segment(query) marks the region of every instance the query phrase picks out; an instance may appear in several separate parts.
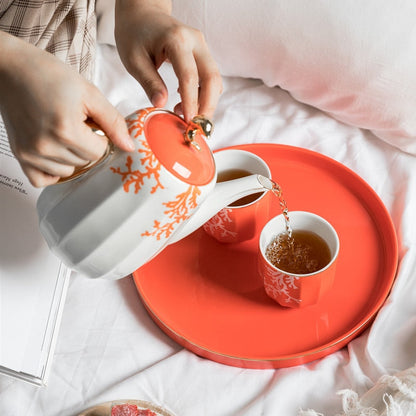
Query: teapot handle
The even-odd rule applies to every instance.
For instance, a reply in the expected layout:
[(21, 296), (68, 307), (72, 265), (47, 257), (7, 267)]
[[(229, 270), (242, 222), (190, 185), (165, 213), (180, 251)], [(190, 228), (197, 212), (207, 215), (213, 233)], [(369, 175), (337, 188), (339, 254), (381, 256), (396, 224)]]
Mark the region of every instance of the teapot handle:
[(104, 136), (107, 141), (107, 146), (105, 151), (101, 157), (97, 161), (92, 161), (80, 167), (76, 167), (73, 173), (69, 176), (65, 177), (61, 177), (55, 184), (59, 184), (70, 181), (77, 178), (81, 176), (95, 166), (98, 166), (105, 162), (109, 156), (113, 154), (114, 150), (114, 146), (112, 142), (104, 133), (99, 127), (96, 123), (91, 120), (86, 120), (85, 123), (91, 128), (93, 132), (100, 136)]
[(176, 242), (184, 238), (200, 227), (222, 209), (237, 200), (246, 196), (263, 191), (273, 190), (273, 182), (268, 178), (262, 175), (256, 174), (216, 184), (214, 189), (200, 205), (196, 211), (192, 215), (174, 234), (169, 241), (169, 244)]

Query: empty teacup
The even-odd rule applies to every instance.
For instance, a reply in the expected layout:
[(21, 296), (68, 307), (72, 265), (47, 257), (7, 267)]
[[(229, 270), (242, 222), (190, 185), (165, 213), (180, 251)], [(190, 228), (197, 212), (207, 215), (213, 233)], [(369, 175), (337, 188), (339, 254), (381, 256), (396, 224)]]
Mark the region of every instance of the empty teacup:
[(283, 306), (297, 308), (315, 304), (328, 292), (332, 285), (335, 274), (336, 263), (339, 251), (339, 238), (333, 226), (323, 218), (313, 213), (301, 211), (289, 212), (290, 228), (288, 235), (287, 223), (283, 214), (273, 218), (265, 226), (260, 234), (259, 245), (259, 271), (262, 277), (267, 295)]
[[(203, 228), (210, 235), (220, 242), (225, 243), (236, 243), (251, 239), (260, 232), (262, 227), (269, 220), (269, 192), (265, 191), (238, 198), (220, 211), (204, 224)], [(227, 149), (214, 153), (214, 158), (217, 169), (217, 183), (225, 182), (254, 174), (258, 174), (271, 179), (271, 173), (267, 164), (258, 156), (250, 152), (238, 149)]]

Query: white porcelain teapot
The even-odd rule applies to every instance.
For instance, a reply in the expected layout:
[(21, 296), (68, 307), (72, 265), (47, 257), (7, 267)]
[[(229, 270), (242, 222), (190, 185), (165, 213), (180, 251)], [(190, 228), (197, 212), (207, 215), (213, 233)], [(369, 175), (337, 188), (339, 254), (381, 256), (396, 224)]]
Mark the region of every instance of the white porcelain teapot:
[(41, 192), (37, 204), (40, 229), (51, 250), (69, 267), (90, 277), (116, 279), (126, 276), (147, 262), (169, 244), (185, 237), (198, 228), (223, 208), (240, 197), (271, 188), (270, 179), (260, 175), (253, 175), (231, 181), (216, 184), (216, 169), (213, 155), (205, 140), (209, 134), (211, 124), (201, 117), (196, 117), (189, 125), (180, 117), (166, 110), (148, 108), (137, 111), (126, 118), (130, 134), (135, 141), (136, 149), (130, 153), (111, 148), (100, 162), (80, 170), (67, 180), (47, 187)]

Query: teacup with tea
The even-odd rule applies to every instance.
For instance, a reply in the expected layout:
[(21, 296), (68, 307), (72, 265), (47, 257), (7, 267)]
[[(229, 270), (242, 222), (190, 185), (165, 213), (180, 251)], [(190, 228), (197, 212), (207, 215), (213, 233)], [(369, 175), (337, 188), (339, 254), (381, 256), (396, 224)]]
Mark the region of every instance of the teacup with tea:
[(259, 239), (259, 271), (262, 277), (266, 294), (282, 306), (296, 308), (315, 304), (327, 293), (332, 286), (335, 274), (335, 269), (339, 251), (339, 238), (334, 228), (327, 220), (311, 212), (299, 211), (294, 211), (289, 213), (285, 213), (273, 218), (264, 226)]
[[(204, 230), (218, 241), (222, 243), (239, 243), (253, 238), (260, 233), (262, 228), (269, 218), (270, 198), (269, 188), (266, 185), (264, 191), (245, 196), (238, 198), (220, 211), (207, 222), (203, 226)], [(254, 174), (262, 175), (266, 178), (271, 179), (271, 172), (265, 161), (253, 153), (239, 149), (229, 149), (217, 151), (213, 154), (217, 169), (217, 183), (226, 182), (230, 181)]]

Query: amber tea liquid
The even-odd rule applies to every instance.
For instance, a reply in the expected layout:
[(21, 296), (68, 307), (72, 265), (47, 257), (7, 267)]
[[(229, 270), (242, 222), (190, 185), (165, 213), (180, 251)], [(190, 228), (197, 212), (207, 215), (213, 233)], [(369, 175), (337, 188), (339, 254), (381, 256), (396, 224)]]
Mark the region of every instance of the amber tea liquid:
[(271, 263), (276, 267), (284, 271), (295, 274), (307, 274), (315, 272), (323, 268), (328, 265), (331, 259), (331, 253), (328, 245), (323, 238), (311, 231), (305, 230), (300, 230), (294, 229), (290, 237), (288, 233), (282, 233), (276, 236), (266, 248), (266, 256)]
[[(243, 169), (233, 168), (235, 169), (230, 169), (219, 172), (217, 178), (217, 182), (223, 182), (240, 178), (252, 175), (253, 173)], [(234, 207), (236, 207), (249, 204), (253, 202), (259, 198), (264, 192), (258, 192), (260, 193), (255, 193), (241, 198), (228, 205)]]

